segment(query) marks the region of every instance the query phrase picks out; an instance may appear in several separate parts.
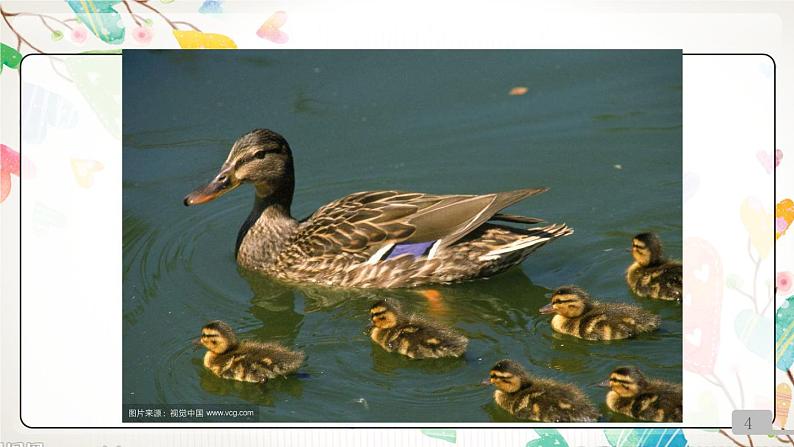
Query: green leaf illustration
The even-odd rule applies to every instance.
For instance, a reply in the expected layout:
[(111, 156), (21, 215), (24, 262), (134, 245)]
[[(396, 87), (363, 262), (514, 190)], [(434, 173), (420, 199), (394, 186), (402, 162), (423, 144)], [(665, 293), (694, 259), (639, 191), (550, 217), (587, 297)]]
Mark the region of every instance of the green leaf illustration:
[(434, 438), (443, 440), (455, 444), (456, 442), (456, 431), (447, 429), (422, 429), (421, 432), (426, 436)]
[(18, 68), (22, 58), (22, 55), (18, 51), (11, 47), (5, 44), (0, 43), (0, 57), (1, 61), (0, 66), (0, 73), (2, 72), (4, 65), (12, 69), (16, 69)]
[(527, 443), (525, 447), (568, 447), (568, 443), (556, 429), (536, 429), (535, 431), (540, 437)]
[(611, 447), (654, 447), (658, 446), (677, 447), (686, 447), (688, 442), (681, 429), (606, 429), (604, 433)]
[(123, 26), (121, 15), (112, 7), (122, 2), (119, 0), (67, 0), (67, 2), (78, 18), (93, 34), (103, 41), (110, 44), (120, 44), (124, 41), (125, 35), (125, 29)]
[(71, 57), (65, 59), (65, 65), (68, 73), (74, 82), (78, 90), (90, 105), (105, 128), (114, 138), (120, 139), (121, 133), (121, 85), (117, 62), (114, 57)]

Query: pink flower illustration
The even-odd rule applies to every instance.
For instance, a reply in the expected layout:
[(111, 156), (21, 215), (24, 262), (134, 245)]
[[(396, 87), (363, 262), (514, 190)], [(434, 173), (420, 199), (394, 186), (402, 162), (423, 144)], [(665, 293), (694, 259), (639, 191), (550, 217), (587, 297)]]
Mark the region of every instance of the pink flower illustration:
[(787, 272), (779, 272), (776, 277), (776, 288), (778, 293), (786, 294), (791, 290), (792, 284), (792, 280), (793, 280), (791, 272), (785, 271)]
[(78, 44), (82, 44), (87, 38), (87, 31), (85, 27), (77, 25), (73, 28), (70, 33), (70, 37), (73, 42)]
[(153, 35), (150, 29), (146, 27), (139, 26), (132, 30), (133, 37), (138, 43), (145, 44), (149, 43), (151, 40)]
[(776, 149), (775, 154), (775, 167), (779, 166), (783, 158), (783, 151), (779, 149)]

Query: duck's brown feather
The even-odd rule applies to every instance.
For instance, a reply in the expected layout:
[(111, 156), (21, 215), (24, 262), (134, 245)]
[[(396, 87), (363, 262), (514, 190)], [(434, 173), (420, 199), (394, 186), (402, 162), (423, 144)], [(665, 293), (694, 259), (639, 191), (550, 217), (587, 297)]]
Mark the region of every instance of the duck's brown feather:
[(615, 340), (633, 337), (641, 333), (651, 332), (659, 328), (661, 321), (660, 317), (635, 306), (621, 303), (602, 303), (595, 301), (589, 303), (587, 311), (577, 318), (566, 318), (561, 315), (556, 315), (552, 320), (552, 328), (558, 332), (589, 340)]
[(576, 386), (547, 379), (531, 377), (531, 384), (522, 388), (515, 392), (509, 393), (497, 390), (494, 395), (496, 403), (517, 418), (546, 422), (592, 422), (597, 419), (598, 413), (585, 394)]
[(221, 354), (215, 354), (208, 351), (204, 358), (204, 365), (219, 377), (241, 381), (262, 383), (274, 378), (295, 372), (303, 362), (304, 354), (298, 351), (292, 351), (278, 344), (272, 343), (263, 343), (252, 341), (243, 341), (235, 348)]
[[(439, 195), (393, 191), (372, 191), (353, 194), (324, 206), (303, 222), (265, 211), (242, 238), (237, 258), (240, 265), (291, 281), (319, 283), (328, 286), (376, 288), (409, 287), (430, 283), (447, 283), (492, 275), (520, 262), (532, 252), (550, 241), (573, 232), (568, 226), (558, 224), (526, 229), (490, 224), (489, 219), (517, 221), (520, 217), (509, 215), (496, 215), (500, 209), (546, 189), (538, 188), (478, 196), (464, 195)], [(438, 241), (433, 247), (433, 254), (388, 256), (386, 252), (396, 244), (427, 243)]]
[(321, 207), (301, 225), (290, 248), (304, 256), (311, 257), (342, 252), (356, 252), (371, 255), (384, 244), (423, 242), (441, 240), (439, 248), (451, 245), (493, 217), (502, 209), (530, 196), (544, 192), (547, 188), (537, 188), (481, 195), (440, 195), (395, 191), (372, 191), (355, 193)]
[(680, 385), (652, 379), (645, 388), (636, 396), (623, 398), (611, 391), (607, 395), (606, 404), (611, 410), (643, 421), (666, 422), (682, 422), (682, 389)]
[(682, 287), (683, 279), (682, 264), (677, 261), (666, 261), (658, 265), (643, 267), (635, 263), (630, 266), (626, 273), (626, 279), (633, 293), (641, 297), (648, 298), (666, 300), (682, 300)]
[(388, 352), (397, 352), (408, 357), (420, 359), (425, 358), (458, 357), (464, 353), (468, 344), (468, 338), (448, 328), (417, 315), (413, 315), (404, 319), (401, 316), (396, 327), (385, 329), (373, 327), (369, 331), (371, 338)]

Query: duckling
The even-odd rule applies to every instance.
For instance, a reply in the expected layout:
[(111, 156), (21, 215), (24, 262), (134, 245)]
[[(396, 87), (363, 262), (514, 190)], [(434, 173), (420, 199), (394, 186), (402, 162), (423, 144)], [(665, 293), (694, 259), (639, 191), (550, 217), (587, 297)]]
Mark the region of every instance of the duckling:
[(496, 388), (493, 396), (496, 403), (501, 407), (517, 418), (543, 422), (592, 422), (597, 420), (598, 413), (585, 394), (574, 385), (557, 382), (549, 379), (543, 379), (531, 376), (523, 367), (513, 360), (502, 360), (492, 367), (486, 383), (494, 384)]
[(640, 233), (633, 238), (631, 251), (634, 261), (626, 271), (626, 280), (632, 292), (638, 296), (664, 300), (682, 300), (682, 264), (677, 261), (666, 259), (663, 255), (663, 248), (660, 240), (655, 233)]
[(450, 329), (416, 315), (405, 316), (401, 311), (398, 305), (390, 300), (380, 300), (371, 306), (370, 311), (371, 325), (369, 330), (370, 338), (389, 352), (396, 352), (414, 359), (450, 357), (460, 357), (465, 351), (468, 343), (468, 339)]
[(264, 383), (268, 380), (295, 372), (303, 362), (304, 354), (298, 351), (292, 351), (278, 344), (272, 343), (263, 343), (245, 340), (239, 342), (232, 328), (223, 321), (216, 320), (209, 323), (202, 328), (200, 339), (195, 342), (202, 345), (208, 349), (203, 360), (203, 365), (216, 375), (223, 378), (246, 382)]
[(610, 389), (606, 396), (606, 403), (610, 410), (642, 421), (665, 422), (682, 422), (682, 389), (681, 385), (653, 379), (647, 379), (640, 370), (634, 367), (621, 367), (616, 369), (611, 373), (609, 378), (599, 385)]
[(600, 303), (596, 301), (591, 301), (590, 295), (584, 290), (576, 286), (570, 285), (560, 287), (552, 292), (551, 303), (543, 307), (539, 310), (541, 314), (555, 314), (551, 321), (551, 327), (558, 332), (589, 340), (613, 340), (629, 338), (641, 333), (655, 331), (660, 325), (660, 317), (632, 305), (613, 303)]

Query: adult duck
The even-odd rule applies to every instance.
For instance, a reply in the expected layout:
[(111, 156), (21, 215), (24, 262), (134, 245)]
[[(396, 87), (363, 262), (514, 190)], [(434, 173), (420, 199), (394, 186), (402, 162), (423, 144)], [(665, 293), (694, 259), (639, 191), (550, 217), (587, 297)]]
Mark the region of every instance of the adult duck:
[(499, 213), (503, 209), (528, 197), (544, 192), (547, 188), (528, 189), (479, 195), (438, 195), (414, 192), (390, 191), (371, 191), (354, 193), (321, 207), (305, 220), (299, 221), (292, 217), (290, 211), (294, 190), (294, 170), (291, 150), (284, 137), (268, 129), (257, 129), (243, 135), (234, 143), (226, 160), (213, 180), (184, 197), (186, 206), (208, 203), (244, 183), (252, 183), (255, 188), (254, 207), (239, 232), (236, 245), (236, 258), (239, 265), (283, 280), (314, 283), (334, 287), (381, 288), (409, 287), (431, 283), (447, 283), (491, 276), (519, 263), (538, 248), (557, 238), (571, 234), (573, 230), (563, 223), (524, 229), (492, 223), (498, 221), (528, 224), (542, 222), (535, 218)]

